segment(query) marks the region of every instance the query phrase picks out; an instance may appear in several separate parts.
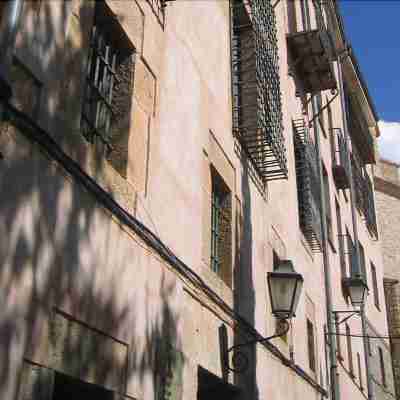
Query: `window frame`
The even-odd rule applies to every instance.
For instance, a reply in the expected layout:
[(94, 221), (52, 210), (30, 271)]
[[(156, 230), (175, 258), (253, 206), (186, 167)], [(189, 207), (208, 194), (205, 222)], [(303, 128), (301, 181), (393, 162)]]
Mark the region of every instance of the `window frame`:
[(377, 273), (376, 268), (373, 262), (371, 260), (370, 265), (370, 266), (372, 281), (373, 290), (374, 302), (375, 306), (380, 312), (381, 310), (380, 306), (379, 291), (377, 276)]
[[(210, 240), (210, 269), (222, 279), (228, 286), (232, 285), (231, 279), (232, 257), (230, 256), (228, 260), (229, 262), (223, 260), (221, 251), (227, 244), (229, 253), (232, 253), (232, 194), (230, 189), (223, 178), (211, 164), (210, 168), (211, 176), (211, 211)], [(221, 227), (223, 222), (227, 218), (224, 214), (228, 212), (228, 218), (225, 222), (228, 227), (228, 236), (222, 239), (228, 241), (228, 243), (221, 243)]]
[(113, 123), (115, 115), (113, 100), (115, 99), (115, 89), (118, 83), (117, 68), (121, 59), (131, 58), (133, 71), (131, 78), (132, 84), (132, 91), (131, 95), (133, 98), (133, 87), (136, 50), (123, 28), (106, 2), (102, 0), (95, 3), (92, 29), (90, 36), (90, 42), (85, 75), (84, 94), (81, 113), (81, 132), (89, 143), (94, 143), (97, 137), (106, 147), (109, 154), (112, 150), (111, 140)]
[(315, 342), (315, 330), (314, 325), (311, 320), (308, 318), (306, 319), (307, 329), (307, 342), (309, 367), (312, 372), (316, 373), (317, 369)]

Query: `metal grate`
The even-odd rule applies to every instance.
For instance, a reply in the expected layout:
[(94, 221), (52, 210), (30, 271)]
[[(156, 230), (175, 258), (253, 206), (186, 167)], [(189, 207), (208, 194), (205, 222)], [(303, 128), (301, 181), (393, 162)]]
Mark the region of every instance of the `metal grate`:
[(346, 189), (350, 187), (350, 175), (349, 152), (348, 143), (344, 134), (340, 128), (334, 128), (331, 130), (332, 150), (332, 163), (333, 175), (336, 185), (340, 189)]
[(176, 0), (147, 0), (147, 1), (158, 20), (161, 25), (163, 26), (165, 22), (165, 6), (166, 8), (168, 2), (174, 1)]
[(281, 98), (279, 72), (279, 64), (275, 15), (270, 0), (231, 0), (232, 32), (232, 81), (233, 103), (233, 126), (234, 134), (239, 140), (263, 181), (287, 178), (287, 167), (286, 152), (283, 135)]
[(133, 80), (134, 62), (134, 49), (131, 45), (118, 21), (104, 2), (97, 2), (95, 8), (95, 15), (90, 44), (86, 76), (86, 82), (82, 112), (81, 125), (82, 133), (89, 142), (93, 143), (97, 137), (107, 146), (108, 150), (112, 150), (113, 133), (112, 131), (125, 109), (130, 109)]
[(318, 175), (317, 163), (318, 161), (314, 146), (309, 136), (309, 132), (304, 123), (303, 119), (293, 121), (295, 158), (298, 198), (298, 203), (300, 226), (308, 243), (313, 251), (317, 252), (321, 251), (322, 236), (321, 229), (321, 216), (320, 181)]
[(365, 174), (364, 181), (364, 192), (363, 190), (364, 198), (364, 213), (366, 225), (371, 234), (377, 238), (378, 234), (376, 216), (374, 200), (373, 189), (371, 181), (368, 175), (369, 174)]

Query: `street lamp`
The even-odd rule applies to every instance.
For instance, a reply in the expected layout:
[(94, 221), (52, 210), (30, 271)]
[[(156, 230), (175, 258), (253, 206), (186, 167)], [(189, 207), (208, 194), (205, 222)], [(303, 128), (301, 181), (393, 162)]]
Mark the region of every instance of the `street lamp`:
[(368, 292), (368, 287), (364, 279), (358, 275), (353, 277), (343, 278), (343, 284), (349, 294), (351, 302), (354, 307), (360, 307), (364, 304), (366, 296)]
[[(287, 320), (295, 317), (295, 313), (299, 300), (303, 284), (303, 278), (301, 274), (296, 273), (290, 260), (281, 260), (276, 270), (267, 274), (267, 280), (269, 291), (272, 310), (272, 314), (282, 322), (283, 327), (280, 331), (273, 335), (268, 337), (259, 338), (235, 345), (227, 349), (224, 357), (226, 366), (230, 371), (237, 372), (243, 372), (248, 366), (248, 359), (246, 355), (238, 349), (258, 343), (262, 343), (267, 342), (274, 338), (280, 337), (286, 334), (289, 329), (289, 324)], [(233, 354), (232, 359), (232, 366), (229, 365), (229, 353), (236, 350)]]
[(267, 274), (267, 278), (271, 304), (273, 315), (280, 319), (286, 319), (294, 317), (302, 289), (303, 283), (303, 278), (301, 274), (296, 273), (290, 260), (282, 260), (279, 264), (276, 270)]

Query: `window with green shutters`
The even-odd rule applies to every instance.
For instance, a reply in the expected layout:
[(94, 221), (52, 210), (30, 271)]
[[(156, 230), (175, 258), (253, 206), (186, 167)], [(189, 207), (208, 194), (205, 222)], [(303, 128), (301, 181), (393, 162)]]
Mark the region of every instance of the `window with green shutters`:
[(211, 205), (211, 254), (210, 265), (212, 270), (217, 274), (230, 286), (231, 266), (231, 194), (227, 186), (220, 175), (212, 168), (211, 174), (212, 180)]

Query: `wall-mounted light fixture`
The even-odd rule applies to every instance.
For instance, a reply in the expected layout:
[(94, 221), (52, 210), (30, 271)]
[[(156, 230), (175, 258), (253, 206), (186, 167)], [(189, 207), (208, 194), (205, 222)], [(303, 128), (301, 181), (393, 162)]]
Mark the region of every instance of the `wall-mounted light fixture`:
[[(280, 331), (273, 335), (268, 337), (259, 338), (232, 346), (226, 350), (227, 355), (223, 358), (226, 360), (226, 368), (234, 372), (244, 372), (248, 366), (248, 358), (245, 353), (239, 350), (241, 348), (253, 345), (253, 344), (267, 342), (274, 338), (283, 336), (289, 331), (289, 324), (287, 320), (293, 318), (300, 298), (303, 284), (303, 276), (294, 270), (291, 260), (282, 260), (279, 264), (277, 269), (267, 274), (267, 279), (271, 304), (272, 310), (272, 314), (282, 322)], [(229, 363), (229, 355), (232, 351), (231, 363)]]

